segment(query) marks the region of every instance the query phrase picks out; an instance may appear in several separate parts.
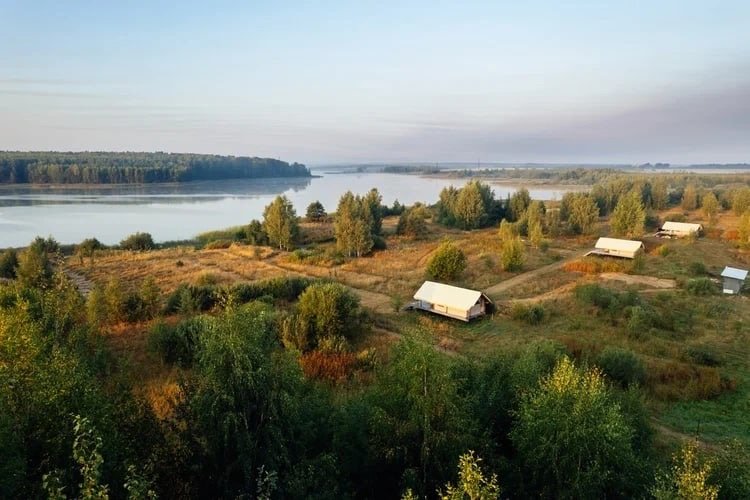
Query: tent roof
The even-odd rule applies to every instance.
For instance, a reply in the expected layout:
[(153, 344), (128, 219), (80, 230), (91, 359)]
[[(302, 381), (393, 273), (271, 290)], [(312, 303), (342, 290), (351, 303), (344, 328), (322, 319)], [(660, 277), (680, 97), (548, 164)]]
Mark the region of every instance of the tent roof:
[(463, 310), (468, 310), (475, 305), (482, 295), (482, 292), (430, 281), (426, 281), (418, 290), (413, 299), (441, 305)]
[(634, 252), (639, 250), (643, 245), (641, 241), (626, 240), (602, 237), (598, 239), (595, 248), (602, 249), (624, 251)]
[(680, 222), (666, 221), (663, 225), (661, 229), (665, 231), (695, 232), (702, 230), (702, 225), (697, 223), (684, 223)]
[(727, 277), (740, 280), (745, 280), (749, 271), (740, 269), (727, 266), (720, 275), (723, 277)]

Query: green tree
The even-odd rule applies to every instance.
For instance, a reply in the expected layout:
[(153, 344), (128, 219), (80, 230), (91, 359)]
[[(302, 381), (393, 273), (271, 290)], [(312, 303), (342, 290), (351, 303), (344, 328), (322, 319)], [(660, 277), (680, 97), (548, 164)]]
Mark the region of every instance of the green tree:
[(450, 241), (446, 240), (440, 244), (430, 259), (427, 266), (427, 276), (432, 279), (447, 280), (454, 280), (465, 270), (467, 261), (464, 253)]
[(717, 198), (713, 192), (709, 192), (703, 196), (701, 202), (701, 207), (704, 215), (708, 220), (711, 225), (715, 224), (716, 220), (719, 210), (719, 203)]
[(659, 178), (652, 184), (650, 200), (651, 198), (651, 207), (655, 210), (662, 210), (667, 207), (669, 200), (668, 186), (665, 180)]
[(363, 210), (368, 212), (368, 218), (370, 222), (370, 234), (374, 236), (380, 235), (382, 231), (383, 208), (382, 205), (382, 197), (376, 188), (373, 188), (362, 198)]
[(145, 315), (147, 319), (150, 319), (156, 317), (161, 309), (161, 291), (157, 285), (153, 277), (149, 276), (142, 282), (140, 290), (140, 295), (143, 305)]
[(518, 451), (521, 464), (530, 484), (536, 485), (539, 496), (557, 498), (598, 498), (611, 495), (625, 495), (630, 475), (640, 459), (634, 453), (632, 442), (634, 432), (623, 415), (621, 407), (597, 370), (579, 371), (568, 358), (564, 357), (559, 361), (551, 374), (541, 380), (538, 388), (523, 395), (516, 416), (517, 422), (511, 433), (511, 438)]
[(427, 235), (428, 231), (426, 220), (429, 216), (429, 211), (423, 204), (415, 204), (414, 206), (403, 211), (400, 215), (396, 231), (397, 235), (402, 235), (410, 237), (414, 239), (422, 239)]
[(511, 240), (518, 236), (515, 224), (503, 219), (500, 224), (498, 234), (501, 243)]
[(732, 208), (735, 214), (739, 216), (743, 214), (750, 209), (750, 187), (743, 187), (745, 188), (738, 189), (733, 193), (731, 198)]
[(532, 202), (529, 192), (526, 188), (522, 188), (513, 193), (513, 194), (510, 198), (508, 212), (511, 221), (519, 221), (524, 215), (527, 209)]
[(346, 255), (360, 257), (369, 253), (372, 249), (374, 244), (372, 232), (371, 212), (361, 197), (355, 195), (350, 191), (340, 197), (334, 225), (334, 232), (338, 250)]
[(581, 234), (588, 234), (593, 230), (594, 226), (598, 219), (599, 215), (599, 208), (592, 197), (584, 193), (575, 193), (569, 203), (567, 220), (574, 233)]
[(412, 335), (408, 335), (392, 350), (390, 362), (378, 374), (370, 396), (372, 403), (366, 418), (370, 421), (369, 452), (375, 461), (373, 466), (384, 472), (382, 477), (400, 477), (400, 481), (390, 483), (396, 491), (380, 491), (375, 497), (387, 498), (396, 496), (405, 486), (424, 496), (446, 483), (453, 475), (454, 458), (468, 447), (469, 434), (474, 425), (464, 400), (458, 390), (456, 377), (448, 360), (429, 345)]
[(698, 194), (696, 189), (694, 185), (690, 184), (684, 190), (681, 202), (681, 206), (683, 210), (690, 211), (695, 210), (698, 206)]
[(297, 216), (293, 206), (286, 196), (281, 195), (276, 197), (272, 203), (265, 207), (264, 212), (263, 228), (268, 237), (270, 244), (282, 250), (291, 250), (295, 245), (299, 236), (299, 230)]
[(262, 223), (257, 220), (253, 220), (244, 228), (245, 238), (249, 244), (258, 246), (269, 245), (269, 240)]
[(125, 320), (125, 309), (124, 311), (125, 295), (120, 280), (116, 277), (109, 280), (103, 291), (103, 295), (107, 313), (106, 315), (108, 324), (115, 324)]
[(323, 205), (318, 201), (314, 201), (307, 206), (306, 213), (306, 220), (313, 222), (320, 222), (324, 220), (327, 216), (326, 212)]
[(501, 266), (504, 271), (517, 271), (522, 269), (525, 259), (524, 245), (520, 238), (516, 236), (508, 240), (502, 242), (500, 253)]
[(155, 244), (151, 234), (143, 232), (138, 232), (129, 236), (120, 242), (120, 246), (123, 250), (140, 251), (146, 251), (155, 248)]
[(639, 193), (633, 191), (620, 198), (613, 212), (611, 221), (612, 227), (615, 233), (629, 238), (641, 236), (644, 230), (646, 215)]
[(529, 235), (529, 240), (534, 248), (539, 248), (543, 241), (543, 233), (542, 226), (540, 222), (534, 222), (529, 225), (528, 233)]
[(486, 478), (480, 466), (481, 459), (475, 455), (473, 451), (470, 451), (459, 458), (459, 480), (456, 487), (449, 483), (445, 489), (445, 493), (439, 491), (439, 496), (441, 500), (494, 500), (499, 498), (501, 490), (497, 480), (497, 476), (493, 474), (488, 478)]
[(97, 285), (90, 290), (86, 300), (86, 307), (87, 319), (90, 324), (99, 328), (108, 322), (108, 311), (107, 302), (102, 288)]
[(454, 213), (454, 217), (459, 227), (463, 229), (476, 229), (482, 225), (487, 216), (479, 182), (470, 182), (459, 191), (455, 204)]
[(548, 235), (553, 238), (558, 237), (562, 232), (562, 222), (560, 216), (560, 209), (550, 209), (545, 211), (545, 222), (544, 224), (546, 227)]
[(18, 265), (16, 269), (16, 275), (19, 282), (23, 287), (36, 288), (44, 288), (50, 285), (53, 273), (52, 268), (52, 264), (47, 253), (31, 247), (21, 253), (18, 261)]
[(83, 258), (89, 258), (91, 263), (93, 263), (94, 256), (96, 251), (106, 248), (100, 241), (95, 238), (89, 238), (84, 240), (76, 246), (76, 250), (75, 251), (83, 265)]

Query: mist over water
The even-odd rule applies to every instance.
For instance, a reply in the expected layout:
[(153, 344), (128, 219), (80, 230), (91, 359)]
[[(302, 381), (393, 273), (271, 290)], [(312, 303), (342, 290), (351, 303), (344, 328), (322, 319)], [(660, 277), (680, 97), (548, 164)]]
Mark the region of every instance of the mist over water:
[[(254, 219), (261, 219), (264, 207), (278, 194), (284, 194), (292, 201), (298, 214), (303, 216), (308, 204), (318, 199), (328, 211), (334, 211), (341, 195), (349, 190), (362, 195), (375, 186), (382, 194), (384, 203), (390, 205), (396, 200), (406, 205), (419, 201), (431, 204), (436, 202), (440, 191), (448, 185), (462, 186), (470, 179), (450, 179), (379, 173), (325, 173), (321, 177), (305, 178), (253, 179), (200, 182), (170, 185), (115, 186), (64, 188), (7, 187), (0, 189), (0, 248), (26, 245), (36, 236), (52, 236), (62, 243), (76, 243), (86, 238), (95, 237), (106, 244), (116, 244), (126, 236), (138, 231), (150, 232), (156, 241), (184, 240), (206, 231), (245, 224)], [(560, 189), (529, 188), (532, 198), (545, 200), (561, 198), (566, 190)], [(502, 198), (515, 191), (517, 187), (493, 185), (496, 196)]]

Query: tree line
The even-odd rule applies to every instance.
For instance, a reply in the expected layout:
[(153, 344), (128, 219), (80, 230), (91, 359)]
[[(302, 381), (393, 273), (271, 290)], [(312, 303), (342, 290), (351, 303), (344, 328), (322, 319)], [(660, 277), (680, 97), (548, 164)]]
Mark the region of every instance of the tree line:
[(310, 176), (310, 172), (305, 165), (268, 158), (173, 153), (109, 152), (9, 152), (0, 152), (0, 184), (131, 184), (181, 182), (243, 178), (293, 177)]

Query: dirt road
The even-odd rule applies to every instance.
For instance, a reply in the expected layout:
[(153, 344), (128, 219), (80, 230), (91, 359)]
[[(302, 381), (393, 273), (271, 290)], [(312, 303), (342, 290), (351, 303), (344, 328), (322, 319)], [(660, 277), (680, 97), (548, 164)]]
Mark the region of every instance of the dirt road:
[(502, 293), (528, 281), (542, 276), (562, 268), (565, 263), (575, 260), (584, 256), (587, 251), (581, 251), (573, 254), (566, 258), (553, 263), (531, 271), (523, 273), (501, 282), (486, 289), (484, 291), (491, 299), (502, 299)]

